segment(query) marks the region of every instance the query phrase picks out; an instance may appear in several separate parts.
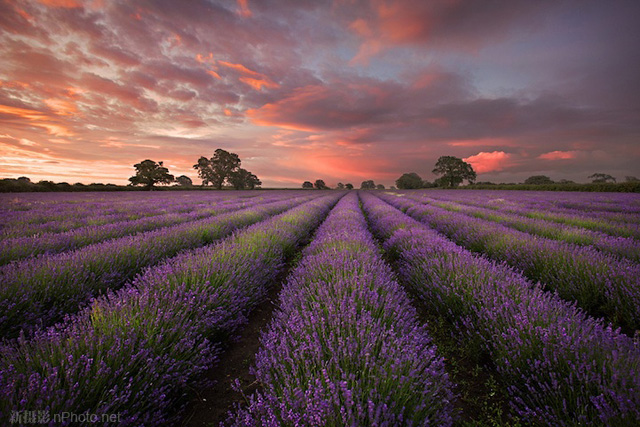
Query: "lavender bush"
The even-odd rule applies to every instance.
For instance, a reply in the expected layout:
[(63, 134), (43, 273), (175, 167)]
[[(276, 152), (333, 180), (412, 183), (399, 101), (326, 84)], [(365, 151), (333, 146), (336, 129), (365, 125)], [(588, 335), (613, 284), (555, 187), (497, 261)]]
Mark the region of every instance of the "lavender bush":
[(79, 248), (93, 243), (184, 223), (231, 211), (249, 207), (264, 202), (260, 199), (256, 199), (253, 203), (244, 202), (238, 203), (227, 203), (200, 209), (194, 209), (187, 206), (179, 205), (173, 208), (171, 213), (160, 215), (146, 216), (139, 219), (115, 221), (102, 225), (95, 225), (78, 228), (66, 232), (39, 234), (34, 236), (11, 238), (0, 241), (0, 265), (19, 259), (43, 253), (51, 254)]
[(251, 224), (295, 206), (312, 197), (308, 195), (282, 201), (267, 203), (188, 223), (95, 244), (74, 251), (28, 259), (0, 267), (0, 336), (6, 338), (15, 337), (23, 329), (29, 332), (40, 326), (48, 326), (61, 319), (66, 314), (75, 312), (92, 297), (108, 289), (118, 288), (145, 268), (184, 250), (208, 244), (230, 233), (236, 229)]
[(414, 192), (415, 197), (426, 195), (442, 200), (452, 201), (468, 205), (486, 208), (498, 211), (512, 213), (526, 217), (575, 226), (581, 228), (602, 232), (614, 236), (640, 238), (640, 197), (636, 194), (625, 193), (621, 194), (598, 195), (591, 193), (584, 194), (575, 192), (568, 193), (554, 192), (481, 191), (473, 192), (431, 191), (433, 192)]
[(503, 212), (497, 212), (491, 209), (478, 207), (473, 207), (466, 205), (430, 199), (426, 202), (450, 211), (463, 213), (467, 215), (501, 224), (527, 233), (582, 246), (592, 246), (601, 251), (638, 262), (640, 258), (640, 241), (629, 237), (617, 237), (578, 227), (546, 221), (540, 218), (532, 218), (525, 216)]
[(407, 198), (384, 194), (382, 198), (395, 206), (404, 210), (411, 216), (443, 233), (455, 242), (475, 252), (479, 252), (491, 258), (508, 263), (532, 280), (541, 282), (567, 300), (577, 302), (579, 306), (596, 317), (603, 317), (630, 332), (640, 328), (640, 265), (627, 260), (621, 260), (598, 251), (591, 246), (584, 247), (534, 236), (494, 223), (459, 213), (454, 213), (438, 207), (425, 205)]
[(237, 233), (218, 244), (190, 251), (149, 270), (132, 284), (96, 300), (83, 312), (67, 319), (65, 323), (38, 333), (32, 340), (21, 339), (16, 343), (4, 346), (0, 352), (0, 419), (6, 420), (11, 410), (45, 409), (53, 413), (65, 412), (100, 414), (119, 413), (122, 426), (165, 425), (171, 421), (189, 389), (199, 384), (199, 375), (215, 361), (219, 342), (243, 323), (247, 312), (266, 294), (267, 287), (279, 273), (285, 259), (325, 216), (340, 194), (318, 198)]
[(375, 234), (385, 241), (384, 247), (395, 259), (402, 280), (411, 287), (425, 305), (451, 324), (460, 344), (476, 352), (488, 354), (501, 379), (509, 388), (512, 406), (517, 414), (533, 425), (575, 426), (582, 425), (631, 426), (640, 422), (640, 349), (632, 339), (587, 315), (580, 309), (543, 290), (506, 266), (475, 256), (372, 195), (366, 193), (363, 197), (364, 207)]
[(418, 323), (417, 316), (402, 288), (396, 283), (388, 266), (383, 262), (368, 230), (355, 193), (350, 193), (341, 200), (321, 227), (282, 291), (278, 311), (261, 340), (262, 346), (257, 355), (254, 373), (263, 390), (250, 397), (247, 408), (238, 408), (228, 424), (248, 426), (302, 425), (317, 426), (435, 425), (444, 426), (452, 424), (452, 395), (443, 364), (424, 329)]

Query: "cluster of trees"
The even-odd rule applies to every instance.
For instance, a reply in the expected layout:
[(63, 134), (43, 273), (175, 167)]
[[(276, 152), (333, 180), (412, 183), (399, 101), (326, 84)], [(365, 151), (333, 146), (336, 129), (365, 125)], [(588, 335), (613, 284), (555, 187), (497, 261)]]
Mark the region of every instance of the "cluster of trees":
[(203, 156), (198, 159), (198, 163), (193, 166), (198, 172), (199, 177), (202, 179), (202, 185), (204, 186), (210, 183), (217, 189), (221, 189), (225, 183), (230, 184), (235, 190), (252, 189), (263, 184), (256, 175), (247, 170), (240, 167), (241, 161), (238, 155), (218, 148), (210, 159)]
[[(543, 175), (535, 175), (528, 178), (524, 181), (524, 184), (535, 185), (562, 184), (575, 184), (575, 182), (570, 180), (562, 179), (558, 181), (553, 181), (550, 177)], [(615, 183), (617, 182), (616, 178), (608, 174), (600, 173), (595, 173), (587, 177), (593, 182), (591, 183)], [(625, 176), (625, 182), (640, 182), (640, 179), (634, 176)]]
[[(241, 161), (237, 154), (228, 152), (222, 149), (216, 149), (212, 158), (200, 157), (193, 167), (197, 170), (203, 186), (211, 184), (217, 189), (221, 189), (226, 184), (232, 186), (235, 190), (253, 189), (262, 184), (256, 175), (247, 170), (240, 167)], [(163, 162), (156, 162), (148, 159), (134, 165), (136, 174), (128, 179), (133, 186), (141, 185), (150, 190), (157, 184), (169, 184), (174, 182), (183, 187), (189, 187), (193, 185), (192, 179), (184, 175), (175, 178), (163, 164)]]
[[(313, 183), (309, 181), (303, 182), (302, 187), (304, 189), (314, 189), (325, 190), (330, 189), (322, 179), (318, 179)], [(363, 189), (385, 189), (385, 186), (382, 184), (377, 184), (377, 186), (373, 180), (362, 181), (360, 188)], [(354, 185), (350, 183), (344, 184), (340, 182), (336, 185), (336, 189), (341, 190), (350, 190), (354, 189)]]
[(0, 179), (0, 192), (48, 192), (93, 191), (105, 191), (126, 190), (126, 187), (119, 186), (115, 184), (94, 183), (90, 184), (61, 182), (57, 183), (49, 180), (43, 180), (36, 182), (32, 182), (30, 178), (24, 176), (17, 178), (8, 178)]
[(465, 179), (471, 184), (473, 184), (477, 176), (471, 165), (459, 158), (452, 156), (441, 156), (436, 163), (432, 173), (441, 176), (436, 179), (434, 183), (423, 180), (416, 172), (405, 173), (395, 181), (398, 189), (413, 189), (437, 187), (454, 188), (461, 184)]
[[(465, 180), (474, 183), (476, 178), (476, 173), (470, 164), (457, 157), (449, 156), (441, 156), (438, 160), (432, 172), (437, 175), (442, 175), (433, 183), (424, 181), (416, 172), (406, 173), (396, 180), (396, 186), (400, 189), (412, 189), (436, 187), (442, 187), (455, 188)], [(317, 180), (313, 183), (307, 180), (302, 184), (302, 188), (307, 189), (330, 189), (323, 180)], [(372, 180), (366, 180), (361, 183), (360, 189), (377, 189), (382, 190), (386, 188), (383, 184), (377, 184)], [(345, 184), (339, 182), (336, 187), (338, 189), (354, 189), (353, 185), (349, 183)], [(390, 188), (395, 189), (395, 187)]]

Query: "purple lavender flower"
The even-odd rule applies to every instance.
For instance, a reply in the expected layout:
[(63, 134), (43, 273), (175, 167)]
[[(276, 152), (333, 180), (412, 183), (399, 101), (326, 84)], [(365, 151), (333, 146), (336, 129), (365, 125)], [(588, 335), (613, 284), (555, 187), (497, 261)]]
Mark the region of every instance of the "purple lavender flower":
[(254, 372), (263, 389), (250, 397), (247, 408), (239, 408), (231, 416), (230, 424), (239, 425), (447, 425), (452, 425), (452, 393), (442, 360), (423, 328), (419, 326), (416, 313), (403, 290), (395, 281), (389, 267), (381, 260), (378, 249), (369, 233), (355, 193), (350, 193), (342, 199), (320, 228), (281, 293), (279, 310), (261, 339), (262, 347), (256, 357)]

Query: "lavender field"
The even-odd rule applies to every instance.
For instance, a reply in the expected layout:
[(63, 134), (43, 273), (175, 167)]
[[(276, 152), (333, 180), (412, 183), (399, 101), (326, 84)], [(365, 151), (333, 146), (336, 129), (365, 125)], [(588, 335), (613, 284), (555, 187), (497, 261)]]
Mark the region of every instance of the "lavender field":
[[(640, 196), (636, 194), (442, 190), (368, 191), (256, 191), (0, 194), (0, 425), (107, 425), (140, 426), (232, 425), (237, 426), (328, 426), (469, 425), (640, 426)], [(258, 331), (254, 347), (244, 347), (246, 366), (231, 366), (230, 352), (251, 327)], [(202, 397), (211, 389), (230, 398), (214, 407)], [(265, 307), (275, 307), (265, 318), (252, 315)], [(224, 369), (242, 370), (237, 380)]]

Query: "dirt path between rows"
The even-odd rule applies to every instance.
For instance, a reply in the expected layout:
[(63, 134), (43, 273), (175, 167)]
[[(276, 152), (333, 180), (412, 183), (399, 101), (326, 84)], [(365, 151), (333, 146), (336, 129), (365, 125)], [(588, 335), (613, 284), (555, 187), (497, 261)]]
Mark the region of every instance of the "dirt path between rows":
[(239, 338), (229, 343), (224, 347), (217, 364), (206, 372), (206, 378), (214, 382), (213, 386), (202, 390), (195, 390), (196, 397), (188, 404), (183, 421), (179, 424), (183, 427), (193, 427), (216, 426), (227, 419), (229, 411), (233, 410), (234, 404), (245, 402), (242, 394), (233, 390), (231, 385), (237, 377), (240, 381), (243, 391), (247, 396), (257, 389), (254, 376), (249, 373), (249, 368), (253, 363), (260, 344), (259, 340), (262, 329), (268, 325), (276, 306), (282, 285), (290, 269), (286, 269), (271, 287), (266, 300), (254, 308), (249, 315), (248, 322), (239, 334)]

